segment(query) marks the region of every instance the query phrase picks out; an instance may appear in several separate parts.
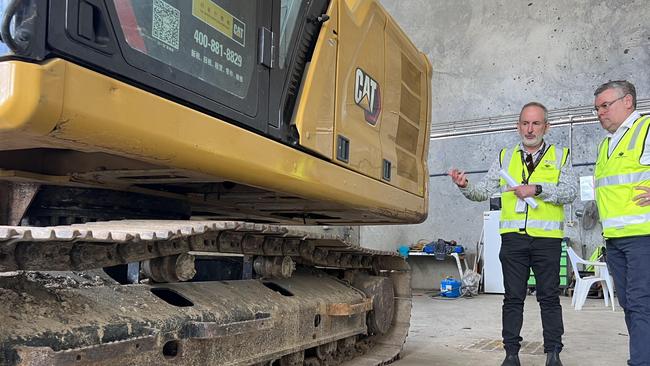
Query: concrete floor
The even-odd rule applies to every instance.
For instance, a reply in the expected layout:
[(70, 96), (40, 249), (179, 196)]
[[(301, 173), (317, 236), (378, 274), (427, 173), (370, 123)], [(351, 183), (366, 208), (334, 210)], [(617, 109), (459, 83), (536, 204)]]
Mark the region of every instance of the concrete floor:
[[(482, 365), (500, 365), (505, 355), (501, 342), (501, 313), (502, 295), (494, 295), (482, 294), (475, 298), (447, 299), (433, 297), (429, 294), (415, 292), (413, 298), (413, 306), (409, 336), (401, 354), (401, 359), (392, 364), (396, 366), (435, 365), (453, 366)], [(564, 347), (561, 358), (565, 366), (602, 366), (625, 365), (628, 354), (628, 337), (622, 310), (617, 304), (615, 313), (610, 307), (606, 308), (602, 299), (587, 299), (582, 311), (575, 311), (571, 306), (571, 298), (561, 297), (565, 332), (563, 339)], [(525, 304), (524, 321), (522, 336), (527, 344), (520, 352), (521, 365), (528, 366), (544, 365), (545, 360), (539, 307), (534, 296), (528, 296)]]

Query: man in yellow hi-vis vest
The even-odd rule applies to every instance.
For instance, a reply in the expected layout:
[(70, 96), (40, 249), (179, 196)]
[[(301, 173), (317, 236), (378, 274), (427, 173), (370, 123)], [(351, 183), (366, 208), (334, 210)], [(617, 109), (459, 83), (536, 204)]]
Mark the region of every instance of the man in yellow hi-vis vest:
[(610, 133), (600, 145), (595, 170), (596, 199), (606, 242), (608, 267), (613, 277), (620, 305), (624, 310), (629, 336), (629, 346), (630, 358), (627, 365), (642, 366), (650, 366), (650, 141), (648, 134), (650, 123), (650, 116), (642, 117), (636, 109), (636, 91), (634, 85), (624, 80), (607, 82), (595, 90), (595, 112), (603, 128)]
[[(577, 181), (571, 167), (567, 162), (569, 150), (546, 142), (543, 137), (550, 127), (547, 118), (547, 109), (540, 103), (532, 102), (525, 105), (520, 112), (517, 128), (521, 138), (521, 143), (503, 150), (480, 182), (473, 184), (468, 181), (464, 172), (452, 168), (448, 174), (469, 200), (482, 201), (489, 199), (491, 195), (500, 190), (502, 203), (500, 227), (502, 243), (499, 255), (502, 266), (505, 292), (502, 310), (502, 334), (506, 356), (501, 366), (519, 366), (520, 332), (523, 320), (523, 311), (530, 269), (534, 271), (536, 279), (536, 296), (540, 305), (547, 366), (562, 366), (559, 356), (563, 346), (561, 339), (564, 331), (559, 297), (561, 244), (563, 236), (564, 212), (563, 205), (572, 202), (577, 194)], [(506, 181), (499, 175), (500, 170), (506, 171), (517, 183), (516, 187), (508, 187)], [(523, 200), (535, 198), (538, 208), (529, 207)]]

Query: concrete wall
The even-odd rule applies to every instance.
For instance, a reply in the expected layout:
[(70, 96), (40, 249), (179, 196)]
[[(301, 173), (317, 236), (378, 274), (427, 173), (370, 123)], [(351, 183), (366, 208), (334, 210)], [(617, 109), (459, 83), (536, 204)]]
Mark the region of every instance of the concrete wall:
[[(650, 98), (650, 9), (647, 0), (616, 0), (583, 2), (555, 0), (542, 1), (498, 0), (468, 1), (380, 0), (420, 49), (428, 55), (433, 65), (432, 123), (439, 124), (465, 120), (517, 114), (521, 106), (532, 99), (542, 102), (551, 110), (593, 105), (593, 90), (603, 82), (615, 79), (628, 79), (636, 85), (640, 100)], [(430, 180), (430, 202), (429, 217), (423, 224), (394, 227), (361, 227), (361, 245), (383, 249), (392, 249), (401, 244), (410, 244), (422, 239), (454, 239), (472, 250), (480, 235), (483, 211), (488, 209), (488, 203), (476, 203), (466, 200), (446, 176), (439, 176), (452, 166), (470, 170), (487, 170), (501, 147), (514, 145), (518, 140), (517, 134), (513, 131), (495, 134), (432, 140), (429, 156)], [(573, 127), (573, 164), (594, 163), (597, 143), (604, 135), (598, 124)], [(582, 231), (576, 218), (566, 216), (571, 226), (566, 232), (573, 240), (590, 248), (601, 242), (598, 228)], [(569, 146), (569, 127), (553, 128), (548, 137), (549, 141)], [(592, 175), (593, 165), (576, 168), (577, 175)], [(573, 210), (582, 208), (583, 203), (576, 201)], [(479, 180), (483, 174), (474, 174), (470, 179)]]
[(541, 100), (550, 110), (592, 103), (591, 93), (595, 87), (608, 79), (627, 78), (636, 83), (642, 95), (650, 95), (649, 65), (650, 61), (650, 29), (648, 25), (650, 10), (647, 0), (595, 0), (591, 1), (555, 0), (484, 0), (478, 1), (380, 0), (414, 42), (418, 48), (428, 55), (433, 65), (433, 123), (444, 122), (518, 113), (520, 106), (530, 100)]

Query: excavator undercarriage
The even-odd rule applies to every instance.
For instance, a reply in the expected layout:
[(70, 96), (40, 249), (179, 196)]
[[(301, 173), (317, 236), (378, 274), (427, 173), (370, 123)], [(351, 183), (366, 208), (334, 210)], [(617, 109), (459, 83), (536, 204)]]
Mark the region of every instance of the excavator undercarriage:
[[(1, 337), (0, 364), (41, 365), (140, 365), (147, 364), (192, 365), (203, 364), (236, 365), (382, 365), (396, 359), (406, 338), (410, 316), (410, 274), (405, 261), (392, 253), (360, 248), (334, 236), (269, 225), (229, 222), (123, 220), (52, 227), (0, 226), (0, 290), (3, 300), (0, 306)], [(139, 277), (140, 270), (147, 278)]]

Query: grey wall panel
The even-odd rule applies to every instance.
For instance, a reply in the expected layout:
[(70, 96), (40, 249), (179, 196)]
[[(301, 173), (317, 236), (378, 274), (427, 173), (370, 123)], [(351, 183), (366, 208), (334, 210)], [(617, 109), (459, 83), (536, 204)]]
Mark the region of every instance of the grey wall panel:
[(567, 0), (529, 1), (514, 0), (450, 1), (406, 0), (381, 0), (383, 4), (420, 49), (428, 55), (433, 65), (433, 123), (471, 119), (517, 113), (520, 106), (528, 100), (540, 100), (552, 109), (591, 104), (593, 88), (609, 79), (627, 78), (636, 83), (642, 97), (650, 96), (650, 45), (649, 9), (647, 0), (617, 0), (580, 2)]

